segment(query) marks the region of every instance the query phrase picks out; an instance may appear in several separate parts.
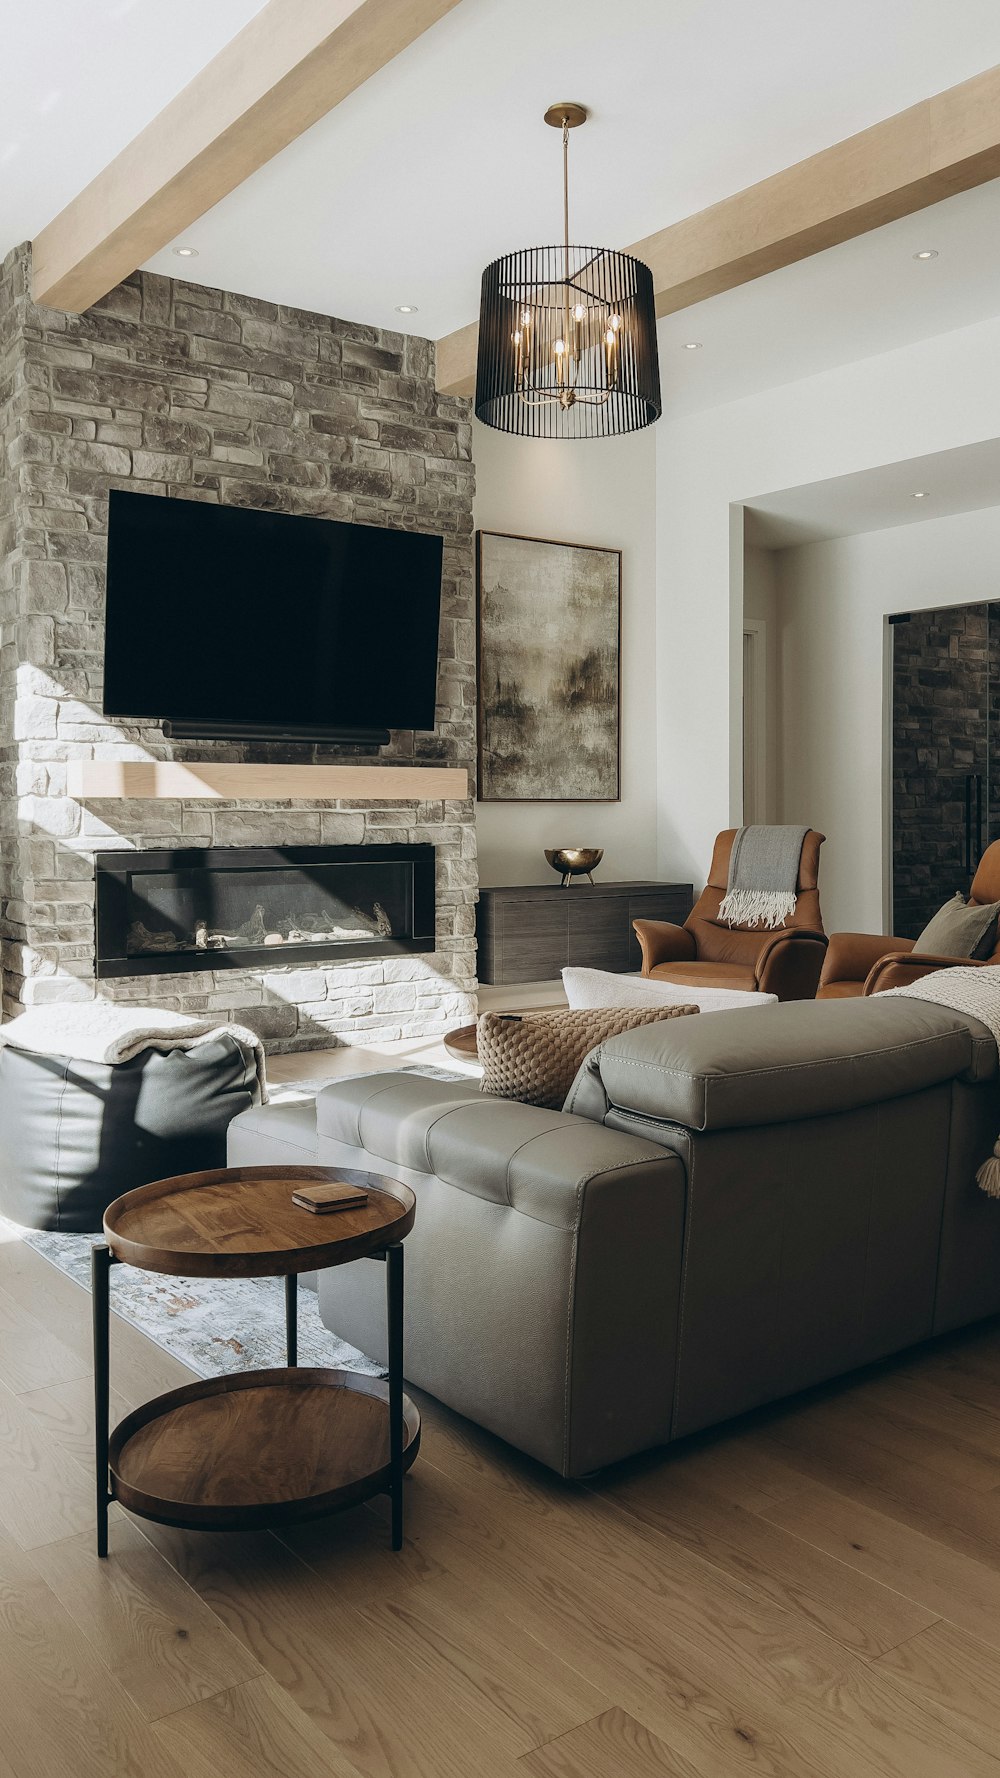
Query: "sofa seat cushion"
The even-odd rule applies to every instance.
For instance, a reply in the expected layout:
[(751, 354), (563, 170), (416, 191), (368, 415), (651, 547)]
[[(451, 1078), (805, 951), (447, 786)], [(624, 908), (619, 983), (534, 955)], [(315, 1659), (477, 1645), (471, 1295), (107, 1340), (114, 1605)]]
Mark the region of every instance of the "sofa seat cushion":
[(305, 1093), (302, 1098), (284, 1102), (278, 1099), (243, 1112), (228, 1128), (228, 1164), (232, 1166), (247, 1165), (315, 1165), (318, 1161), (318, 1141), (315, 1096)]
[(756, 992), (756, 976), (753, 968), (733, 962), (706, 962), (670, 962), (654, 967), (650, 973), (650, 979), (684, 985), (734, 989), (745, 992)]
[(772, 1009), (766, 1018), (750, 1021), (735, 1013), (656, 1025), (612, 1039), (600, 1050), (600, 1076), (610, 1104), (698, 1130), (733, 1128), (821, 1116), (907, 1095), (956, 1077), (970, 1078), (987, 1060), (980, 1038), (983, 1028), (959, 1014), (913, 999), (896, 999), (892, 1006), (878, 998), (783, 1003)]
[[(326, 1165), (325, 1143), (361, 1148), (384, 1164), (389, 1174), (395, 1165), (420, 1174), (429, 1174), (469, 1194), (514, 1209), (563, 1229), (576, 1226), (576, 1190), (603, 1174), (663, 1160), (663, 1150), (649, 1141), (598, 1128), (585, 1119), (481, 1095), (476, 1081), (451, 1082), (408, 1073), (384, 1073), (332, 1083), (318, 1097), (319, 1162)], [(699, 1021), (667, 1020), (669, 1024)]]
[(862, 997), (864, 986), (863, 981), (841, 980), (823, 982), (819, 992), (819, 999), (850, 999)]

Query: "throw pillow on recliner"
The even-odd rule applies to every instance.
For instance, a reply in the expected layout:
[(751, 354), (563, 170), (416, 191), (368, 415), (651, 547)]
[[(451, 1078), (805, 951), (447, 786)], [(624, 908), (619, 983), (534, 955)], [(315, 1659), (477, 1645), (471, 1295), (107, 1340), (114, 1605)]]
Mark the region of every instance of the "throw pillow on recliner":
[(933, 917), (915, 941), (914, 952), (926, 955), (984, 960), (991, 955), (995, 947), (1000, 903), (967, 902), (959, 891)]
[(481, 1092), (549, 1109), (561, 1109), (583, 1060), (597, 1045), (622, 1032), (666, 1018), (691, 1015), (700, 1010), (692, 1004), (672, 1004), (646, 1009), (627, 1008), (568, 1011), (559, 1010), (527, 1017), (492, 1013), (482, 1014), (477, 1024), (478, 1052), (483, 1068)]

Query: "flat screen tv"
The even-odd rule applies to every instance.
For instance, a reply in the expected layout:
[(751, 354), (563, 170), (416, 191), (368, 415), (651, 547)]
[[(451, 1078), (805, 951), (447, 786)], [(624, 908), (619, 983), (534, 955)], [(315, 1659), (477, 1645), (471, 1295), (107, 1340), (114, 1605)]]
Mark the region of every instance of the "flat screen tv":
[(173, 735), (388, 741), (388, 730), (434, 728), (443, 540), (440, 536), (113, 490), (110, 496), (103, 707), (106, 716), (161, 721)]

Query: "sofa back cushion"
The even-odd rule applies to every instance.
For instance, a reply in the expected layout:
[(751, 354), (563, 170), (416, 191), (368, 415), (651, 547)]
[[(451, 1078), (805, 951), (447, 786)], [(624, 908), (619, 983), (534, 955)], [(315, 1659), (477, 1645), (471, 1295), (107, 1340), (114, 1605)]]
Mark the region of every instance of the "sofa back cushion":
[(651, 1026), (613, 1038), (602, 1047), (599, 1064), (602, 1086), (612, 1106), (701, 1131), (776, 1123), (846, 1111), (919, 1091), (955, 1077), (973, 1078), (989, 1059), (982, 1043), (983, 1028), (959, 1014), (913, 999), (876, 998), (784, 1003), (772, 1009), (765, 1018), (751, 1020), (736, 1012)]

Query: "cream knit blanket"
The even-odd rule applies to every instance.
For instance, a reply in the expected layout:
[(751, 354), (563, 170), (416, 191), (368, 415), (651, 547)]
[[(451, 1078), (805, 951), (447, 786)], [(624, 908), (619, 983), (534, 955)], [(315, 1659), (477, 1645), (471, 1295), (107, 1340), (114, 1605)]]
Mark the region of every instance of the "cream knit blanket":
[[(1000, 966), (960, 967), (939, 970), (908, 986), (885, 991), (885, 997), (898, 996), (913, 998), (948, 1008), (975, 1018), (988, 1028), (1000, 1052)], [(977, 1183), (990, 1196), (1000, 1198), (1000, 1136), (991, 1156), (976, 1173)]]
[(268, 1100), (263, 1046), (253, 1030), (236, 1024), (220, 1025), (216, 1019), (198, 1019), (170, 1010), (95, 1001), (30, 1008), (0, 1028), (0, 1043), (36, 1053), (63, 1055), (72, 1059), (113, 1065), (129, 1061), (144, 1050), (195, 1049), (225, 1034), (254, 1057), (262, 1103)]

